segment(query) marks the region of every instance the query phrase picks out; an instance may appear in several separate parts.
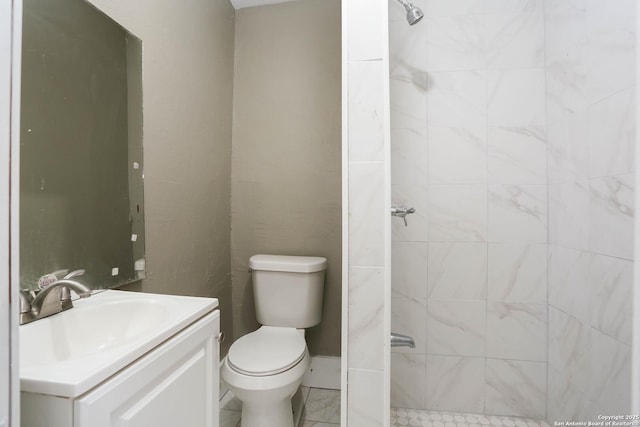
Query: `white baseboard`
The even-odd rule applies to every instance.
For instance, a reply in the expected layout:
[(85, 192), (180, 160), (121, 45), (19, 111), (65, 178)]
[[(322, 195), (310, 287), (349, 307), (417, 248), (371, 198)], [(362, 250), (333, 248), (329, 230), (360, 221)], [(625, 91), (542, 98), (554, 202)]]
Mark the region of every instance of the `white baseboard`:
[(330, 389), (339, 390), (341, 387), (341, 361), (340, 357), (317, 356), (313, 356), (309, 367), (303, 378), (302, 385), (308, 387)]

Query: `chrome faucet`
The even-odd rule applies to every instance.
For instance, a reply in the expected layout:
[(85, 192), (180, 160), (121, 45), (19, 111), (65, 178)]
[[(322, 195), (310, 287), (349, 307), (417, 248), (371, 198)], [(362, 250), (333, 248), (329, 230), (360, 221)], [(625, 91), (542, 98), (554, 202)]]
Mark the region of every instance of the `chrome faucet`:
[(407, 346), (405, 347), (415, 348), (415, 342), (412, 337), (392, 332), (390, 337), (391, 341), (391, 347), (400, 347)]
[(69, 309), (73, 307), (69, 290), (75, 291), (81, 299), (91, 296), (91, 289), (85, 285), (77, 281), (65, 278), (63, 278), (49, 285), (38, 293), (32, 300), (28, 292), (20, 291), (20, 324), (25, 324)]

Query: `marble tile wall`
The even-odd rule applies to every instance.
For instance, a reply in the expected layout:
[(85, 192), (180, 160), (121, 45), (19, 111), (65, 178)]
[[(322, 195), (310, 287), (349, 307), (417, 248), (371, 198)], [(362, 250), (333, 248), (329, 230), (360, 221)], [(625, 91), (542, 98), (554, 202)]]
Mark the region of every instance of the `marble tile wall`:
[(426, 15), (423, 22), (409, 28), (398, 4), (390, 4), (390, 57), (392, 157), (392, 203), (413, 206), (418, 212), (408, 218), (408, 228), (397, 218), (392, 223), (392, 331), (415, 336), (416, 349), (393, 349), (391, 363), (391, 400), (394, 407), (524, 416), (540, 419), (546, 417), (547, 371), (547, 255), (548, 217), (544, 15), (543, 1), (511, 0), (460, 1), (417, 0)]
[(347, 100), (342, 124), (346, 127), (346, 142), (343, 149), (343, 179), (347, 179), (343, 207), (346, 211), (346, 247), (342, 252), (348, 254), (346, 273), (347, 292), (343, 294), (343, 307), (346, 303), (346, 314), (342, 317), (348, 331), (342, 345), (343, 369), (347, 371), (342, 384), (342, 425), (357, 426), (388, 426), (390, 421), (389, 386), (389, 366), (390, 268), (391, 259), (390, 228), (390, 188), (389, 102), (388, 95), (387, 0), (344, 0), (342, 4), (343, 30), (343, 56), (346, 66), (342, 76), (346, 80), (343, 95)]
[(392, 331), (414, 336), (416, 349), (393, 348), (391, 363), (391, 402), (394, 407), (513, 415), (562, 421), (629, 412), (633, 209), (634, 98), (635, 0), (415, 0), (427, 15), (421, 23), (410, 27), (405, 23), (403, 10), (394, 3), (389, 4), (392, 204), (414, 206), (418, 212), (408, 217), (408, 227), (399, 219), (392, 220)]
[(602, 415), (630, 413), (630, 367), (632, 271), (634, 257), (632, 243), (633, 225), (634, 122), (635, 0), (601, 0), (581, 1), (545, 0), (547, 102), (549, 156), (549, 332), (548, 420), (589, 419)]
[(416, 337), (416, 350), (399, 349), (392, 354), (392, 405), (402, 407), (493, 413), (565, 420), (628, 412), (632, 265), (633, 198), (635, 1), (576, 0), (458, 1), (423, 0), (415, 2), (427, 12), (423, 24), (407, 27), (400, 9), (390, 6), (392, 167), (392, 202), (417, 207), (406, 228), (399, 220), (393, 223), (392, 330)]

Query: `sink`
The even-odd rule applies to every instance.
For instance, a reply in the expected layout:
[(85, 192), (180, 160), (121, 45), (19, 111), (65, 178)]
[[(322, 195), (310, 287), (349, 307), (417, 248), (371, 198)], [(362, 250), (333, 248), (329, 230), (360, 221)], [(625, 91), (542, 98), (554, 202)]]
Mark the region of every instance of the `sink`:
[(73, 310), (58, 316), (53, 316), (38, 322), (32, 327), (21, 328), (20, 337), (20, 364), (27, 366), (34, 366), (69, 361), (89, 356), (96, 353), (128, 345), (162, 325), (167, 309), (165, 305), (154, 300), (143, 300), (139, 301), (111, 301), (100, 304), (77, 304)]
[(217, 299), (177, 296), (108, 290), (93, 294), (90, 298), (75, 301), (73, 309), (24, 325), (20, 326), (20, 375), (22, 391), (69, 397), (76, 397), (103, 381), (217, 307)]

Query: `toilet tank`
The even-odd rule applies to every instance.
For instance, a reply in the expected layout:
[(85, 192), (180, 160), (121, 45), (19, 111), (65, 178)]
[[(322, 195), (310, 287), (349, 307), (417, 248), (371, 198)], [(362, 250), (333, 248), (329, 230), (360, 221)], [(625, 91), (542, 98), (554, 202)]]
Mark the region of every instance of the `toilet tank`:
[(258, 322), (263, 325), (284, 327), (305, 328), (317, 325), (321, 320), (325, 272), (327, 264), (326, 258), (318, 257), (271, 255), (253, 255), (248, 262), (252, 276), (256, 314)]

